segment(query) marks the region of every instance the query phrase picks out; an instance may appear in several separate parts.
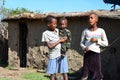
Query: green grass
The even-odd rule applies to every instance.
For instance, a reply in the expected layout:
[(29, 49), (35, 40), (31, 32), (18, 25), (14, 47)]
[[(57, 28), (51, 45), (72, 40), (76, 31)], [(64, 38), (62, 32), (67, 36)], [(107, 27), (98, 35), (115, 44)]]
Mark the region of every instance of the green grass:
[(6, 67), (4, 68), (6, 69), (10, 69), (14, 67), (9, 65)]
[(26, 73), (22, 75), (23, 79), (26, 80), (49, 80), (49, 78), (45, 77), (43, 77), (45, 76), (40, 74), (40, 73)]
[(9, 80), (11, 79), (4, 78), (0, 78), (0, 80)]

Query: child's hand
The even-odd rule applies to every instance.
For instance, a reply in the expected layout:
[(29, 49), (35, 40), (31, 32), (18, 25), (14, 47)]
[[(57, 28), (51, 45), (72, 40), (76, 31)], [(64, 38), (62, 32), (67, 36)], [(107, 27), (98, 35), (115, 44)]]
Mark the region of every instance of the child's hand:
[(60, 42), (66, 42), (67, 41), (67, 37), (61, 37), (60, 40)]
[(96, 38), (91, 38), (91, 40), (89, 41), (94, 42), (98, 42), (98, 39)]
[(66, 37), (62, 37), (67, 41), (68, 38)]
[(65, 54), (61, 54), (62, 57), (65, 57)]
[(67, 40), (64, 38), (60, 38), (60, 42), (65, 42)]
[(87, 46), (85, 49), (86, 52), (90, 50), (89, 49)]

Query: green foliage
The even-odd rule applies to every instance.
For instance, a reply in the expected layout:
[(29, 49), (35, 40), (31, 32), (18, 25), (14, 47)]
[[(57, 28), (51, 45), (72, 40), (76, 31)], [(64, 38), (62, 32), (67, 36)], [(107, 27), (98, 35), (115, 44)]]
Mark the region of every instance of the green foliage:
[(34, 13), (32, 11), (28, 10), (25, 8), (21, 8), (11, 9), (3, 8), (3, 10), (4, 14), (9, 16), (22, 13), (27, 12)]
[(33, 13), (33, 12), (37, 13), (41, 13), (41, 11), (40, 10), (32, 11), (29, 10), (25, 8), (18, 8), (18, 7), (15, 9), (11, 9), (5, 8), (4, 4), (5, 6), (5, 1), (7, 0), (0, 0), (0, 19), (5, 17), (8, 16), (12, 16), (18, 14), (20, 14), (26, 12)]
[(22, 77), (26, 80), (49, 80), (49, 78), (45, 77), (39, 73), (26, 73), (25, 75), (24, 73)]
[(31, 11), (25, 8), (18, 8), (18, 7), (15, 9), (9, 9), (5, 8), (4, 4), (5, 6), (5, 1), (7, 0), (0, 0), (0, 18), (3, 18), (7, 16), (12, 16), (13, 15), (22, 13), (27, 12), (33, 13), (33, 11)]

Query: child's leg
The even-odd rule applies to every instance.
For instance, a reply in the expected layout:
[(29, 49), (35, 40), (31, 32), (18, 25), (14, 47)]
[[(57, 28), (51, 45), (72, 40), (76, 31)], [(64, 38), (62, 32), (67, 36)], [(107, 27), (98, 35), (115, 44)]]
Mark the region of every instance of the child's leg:
[(51, 74), (50, 76), (50, 80), (55, 80), (55, 74)]
[(88, 77), (90, 64), (89, 63), (90, 59), (90, 55), (92, 55), (88, 52), (84, 54), (84, 58), (83, 67), (83, 77)]
[(62, 76), (63, 74), (63, 79), (66, 80), (68, 80), (68, 76), (67, 73), (63, 73)]
[(90, 66), (92, 73), (93, 71), (93, 79), (100, 80), (104, 77), (103, 76), (101, 70), (101, 61), (100, 54), (98, 53), (93, 53), (93, 55), (91, 56), (91, 60), (90, 64), (91, 62), (91, 68)]

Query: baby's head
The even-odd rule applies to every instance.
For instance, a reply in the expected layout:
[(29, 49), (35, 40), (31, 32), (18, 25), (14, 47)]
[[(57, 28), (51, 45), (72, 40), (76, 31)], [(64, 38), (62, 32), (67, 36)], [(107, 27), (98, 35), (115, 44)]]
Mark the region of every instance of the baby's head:
[(65, 17), (61, 17), (59, 20), (59, 24), (60, 28), (61, 28), (63, 29), (67, 27), (67, 19)]

